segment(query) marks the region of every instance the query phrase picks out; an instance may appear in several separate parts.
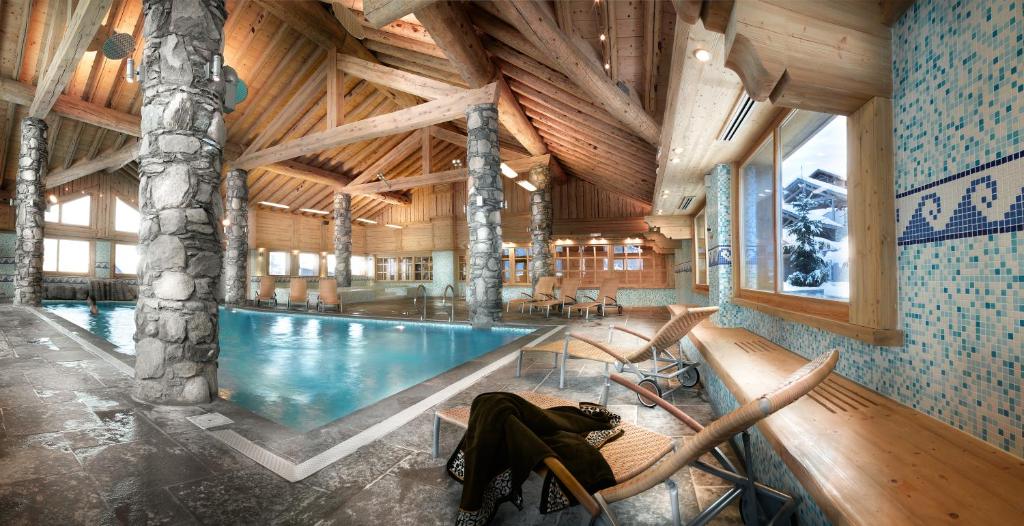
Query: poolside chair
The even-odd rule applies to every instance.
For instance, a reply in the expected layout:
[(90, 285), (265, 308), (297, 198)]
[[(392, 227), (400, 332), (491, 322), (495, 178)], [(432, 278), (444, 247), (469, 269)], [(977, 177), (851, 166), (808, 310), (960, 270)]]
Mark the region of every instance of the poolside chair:
[(319, 288), (316, 306), (318, 312), (323, 312), (330, 308), (337, 308), (339, 314), (342, 309), (340, 295), (339, 297), (336, 279), (331, 279), (321, 279), (319, 282)]
[(532, 294), (525, 293), (521, 293), (523, 297), (515, 298), (509, 300), (506, 305), (506, 312), (509, 312), (511, 308), (514, 304), (520, 306), (520, 312), (523, 312), (525, 306), (536, 301), (546, 301), (555, 298), (554, 293), (554, 289), (556, 282), (556, 277), (547, 276), (540, 277), (534, 287)]
[(549, 317), (551, 308), (557, 307), (564, 313), (567, 307), (577, 303), (576, 296), (581, 280), (578, 278), (563, 278), (557, 297), (552, 299), (528, 303), (531, 314), (534, 308), (545, 309), (545, 317)]
[(294, 277), (290, 281), (290, 288), (287, 308), (291, 309), (293, 305), (300, 304), (307, 310), (309, 309), (308, 286), (307, 282), (304, 278)]
[(276, 307), (278, 303), (276, 296), (276, 287), (275, 278), (272, 276), (260, 276), (259, 287), (257, 292), (255, 301), (258, 308), (263, 302), (269, 303), (271, 307)]
[[(663, 436), (638, 427), (621, 424), (626, 431), (621, 437), (606, 444), (600, 451), (612, 469), (617, 484), (590, 495), (560, 461), (551, 457), (543, 462), (584, 507), (590, 515), (592, 523), (619, 524), (608, 504), (635, 496), (659, 484), (665, 484), (669, 491), (673, 524), (680, 525), (682, 519), (678, 501), (678, 489), (671, 477), (685, 467), (692, 466), (720, 478), (733, 486), (716, 501), (691, 520), (690, 525), (705, 525), (736, 499), (740, 498), (740, 514), (745, 524), (784, 524), (796, 508), (798, 499), (757, 482), (749, 475), (743, 475), (721, 451), (718, 445), (739, 435), (743, 446), (744, 473), (755, 474), (748, 430), (761, 420), (791, 404), (808, 393), (829, 376), (838, 361), (840, 352), (837, 348), (821, 355), (794, 372), (776, 388), (716, 420), (704, 427), (683, 411), (616, 374), (611, 379), (642, 396), (650, 396), (653, 402), (696, 432), (669, 453), (661, 453)], [(441, 420), (468, 427), (470, 408), (463, 406), (435, 413), (433, 453), (437, 457), (439, 446), (439, 425)], [(553, 402), (545, 400), (543, 405), (520, 393), (523, 397), (542, 408), (573, 404), (566, 401)], [(723, 467), (712, 466), (700, 460), (702, 456), (710, 453)], [(645, 432), (646, 436), (636, 435), (630, 440), (632, 428)], [(628, 441), (616, 447), (615, 443)]]
[[(564, 389), (567, 360), (572, 358), (604, 362), (606, 377), (601, 396), (601, 403), (606, 403), (609, 386), (609, 365), (614, 365), (617, 371), (637, 375), (639, 386), (660, 396), (664, 396), (681, 387), (690, 388), (696, 386), (700, 378), (695, 362), (689, 362), (679, 348), (674, 355), (669, 349), (677, 345), (697, 325), (718, 311), (718, 307), (690, 308), (685, 312), (670, 319), (651, 338), (634, 330), (614, 325), (609, 327), (608, 343), (602, 343), (580, 334), (568, 332), (562, 342), (554, 341), (522, 348), (517, 362), (516, 375), (520, 376), (523, 358), (525, 352), (546, 352), (554, 354), (559, 367), (559, 387)], [(620, 331), (634, 336), (644, 341), (634, 348), (614, 348), (611, 344), (615, 331)], [(638, 364), (651, 359), (653, 363), (649, 370), (641, 369)], [(676, 386), (663, 391), (661, 381), (670, 386), (671, 381), (679, 382)], [(639, 395), (639, 401), (649, 407), (653, 407), (653, 403)]]
[(616, 307), (620, 316), (624, 309), (617, 301), (617, 294), (619, 287), (619, 282), (618, 278), (608, 278), (602, 282), (597, 297), (583, 296), (590, 299), (591, 301), (577, 303), (569, 308), (569, 315), (570, 319), (573, 311), (580, 311), (585, 312), (585, 318), (589, 319), (590, 309), (595, 309), (601, 316), (605, 316), (608, 307)]

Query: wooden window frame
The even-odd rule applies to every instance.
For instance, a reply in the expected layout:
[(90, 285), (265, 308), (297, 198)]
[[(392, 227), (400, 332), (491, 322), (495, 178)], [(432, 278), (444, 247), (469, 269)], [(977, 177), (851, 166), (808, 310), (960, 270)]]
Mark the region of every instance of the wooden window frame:
[[(707, 219), (706, 204), (692, 216), (693, 226), (692, 252), (693, 254), (693, 267), (692, 288), (694, 292), (707, 296), (709, 293), (710, 269), (708, 256), (710, 251), (707, 245)], [(704, 264), (704, 271), (707, 275), (704, 283), (699, 283), (699, 276), (701, 272), (698, 260), (701, 257), (699, 253), (698, 238), (699, 233), (703, 234), (704, 238), (705, 252), (703, 256)], [(698, 228), (698, 221), (697, 217), (703, 213), (704, 215), (704, 224), (703, 228)]]
[[(869, 150), (877, 147), (884, 153), (891, 154), (893, 150), (884, 148), (884, 141), (891, 143), (891, 104), (886, 111), (884, 104), (889, 104), (888, 99), (873, 99), (847, 119), (847, 154), (849, 198), (848, 214), (850, 226), (850, 282), (851, 296), (849, 301), (821, 299), (779, 292), (781, 252), (778, 242), (779, 232), (779, 196), (780, 144), (779, 129), (795, 110), (785, 109), (770, 124), (762, 135), (732, 168), (732, 238), (737, 241), (734, 253), (738, 254), (733, 266), (734, 304), (859, 340), (875, 345), (898, 346), (903, 343), (903, 332), (897, 328), (898, 321), (894, 313), (885, 320), (867, 320), (853, 313), (865, 303), (895, 301), (894, 289), (881, 293), (876, 297), (855, 296), (854, 291), (863, 284), (866, 272), (855, 272), (856, 259), (862, 236), (854, 233), (855, 225), (868, 224), (867, 215), (880, 212), (869, 206), (855, 206), (854, 192), (866, 193), (861, 171), (864, 158), (876, 162), (878, 166), (864, 166), (865, 170), (885, 171), (883, 157)], [(775, 251), (775, 292), (769, 292), (742, 288), (743, 259), (745, 252), (740, 235), (740, 226), (744, 220), (741, 201), (743, 179), (741, 170), (770, 137), (773, 141), (773, 154), (774, 174), (772, 188), (774, 205), (772, 232)], [(891, 266), (890, 272), (895, 272), (896, 261), (894, 256), (888, 259), (882, 257), (875, 261), (875, 265)], [(863, 136), (874, 134), (871, 142), (864, 140), (859, 127), (876, 126)], [(893, 217), (895, 212), (895, 199), (881, 202), (881, 206), (890, 207)], [(888, 159), (888, 174), (891, 182), (892, 160)], [(890, 111), (888, 125), (882, 114)], [(879, 138), (882, 129), (889, 135)], [(866, 119), (861, 113), (872, 112)], [(875, 182), (884, 188), (885, 182)], [(868, 147), (861, 152), (862, 143)], [(858, 122), (851, 121), (856, 117), (862, 120)]]
[(110, 268), (111, 276), (115, 278), (134, 278), (138, 277), (137, 271), (134, 273), (119, 273), (115, 271), (117, 267), (116, 263), (117, 245), (134, 245), (137, 252), (139, 243), (138, 242), (132, 243), (114, 240), (110, 242), (111, 247)]
[[(291, 273), (292, 269), (292, 255), (290, 251), (286, 250), (272, 250), (268, 249), (266, 252), (264, 274), (269, 276), (280, 277), (289, 277), (293, 275)], [(286, 256), (287, 267), (284, 274), (272, 274), (269, 272), (271, 255), (274, 253), (284, 253)]]
[[(56, 240), (58, 244), (57, 265), (57, 270), (53, 271), (43, 271), (44, 276), (63, 276), (86, 277), (93, 277), (95, 273), (95, 248), (96, 240), (63, 235), (47, 236), (44, 235), (44, 240), (49, 239)], [(86, 242), (88, 245), (89, 260), (86, 272), (81, 273), (60, 271), (59, 244), (61, 240)]]

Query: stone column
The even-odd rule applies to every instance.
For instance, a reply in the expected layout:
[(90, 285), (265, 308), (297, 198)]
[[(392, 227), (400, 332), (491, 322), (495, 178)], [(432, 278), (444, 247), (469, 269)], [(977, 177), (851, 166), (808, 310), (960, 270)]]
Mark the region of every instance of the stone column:
[(468, 182), (467, 215), (469, 235), (469, 268), (467, 288), (467, 302), (470, 322), (475, 326), (488, 326), (501, 319), (502, 311), (501, 247), (502, 239), (500, 208), (503, 201), (503, 188), (501, 179), (498, 134), (498, 114), (495, 104), (481, 104), (467, 108), (467, 152)]
[(530, 228), (531, 240), (530, 254), (531, 260), (530, 269), (531, 281), (534, 285), (541, 276), (554, 276), (553, 260), (550, 248), (552, 232), (552, 210), (550, 184), (550, 174), (547, 166), (538, 166), (531, 169), (529, 176), (529, 180), (537, 189), (531, 193), (531, 224)]
[(335, 232), (334, 236), (336, 261), (335, 268), (335, 277), (339, 287), (351, 287), (352, 228), (351, 219), (351, 194), (335, 193), (334, 202), (334, 212)]
[(226, 16), (223, 0), (145, 0), (143, 5), (145, 46), (142, 57), (143, 95), (140, 153), (140, 251), (142, 258), (136, 316), (136, 398), (147, 402), (165, 404), (203, 404), (217, 396), (218, 320), (218, 292), (222, 266), (221, 224), (222, 208), (220, 192), (224, 135), (222, 85), (212, 79), (209, 70), (214, 54), (222, 52), (223, 27)]
[(43, 282), (42, 277), (44, 212), (45, 208), (44, 183), (48, 162), (47, 124), (41, 119), (26, 117), (22, 122), (20, 153), (15, 192), (16, 206), (15, 287), (13, 300), (15, 305), (40, 306), (43, 295)]
[(248, 211), (247, 204), (248, 200), (247, 171), (239, 169), (235, 169), (228, 172), (227, 177), (225, 206), (226, 219), (228, 223), (226, 227), (227, 245), (224, 258), (225, 305), (239, 305), (244, 304), (247, 297), (247, 265), (249, 248), (248, 243)]

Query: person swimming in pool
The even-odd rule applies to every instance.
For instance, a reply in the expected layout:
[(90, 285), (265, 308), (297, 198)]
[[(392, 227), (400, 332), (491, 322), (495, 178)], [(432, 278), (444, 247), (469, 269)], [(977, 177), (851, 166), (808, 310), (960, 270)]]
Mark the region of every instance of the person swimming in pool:
[(87, 293), (86, 302), (89, 307), (90, 314), (96, 316), (94, 315), (98, 315), (98, 307), (95, 299), (91, 293)]

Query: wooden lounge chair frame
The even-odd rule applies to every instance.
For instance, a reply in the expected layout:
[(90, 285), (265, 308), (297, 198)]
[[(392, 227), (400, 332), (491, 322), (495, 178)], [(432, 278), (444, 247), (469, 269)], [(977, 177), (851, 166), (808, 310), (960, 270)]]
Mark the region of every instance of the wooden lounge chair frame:
[[(689, 361), (680, 348), (675, 355), (669, 350), (689, 334), (693, 328), (718, 311), (718, 307), (691, 308), (667, 321), (653, 336), (648, 336), (631, 329), (615, 325), (610, 326), (607, 343), (600, 342), (595, 339), (572, 332), (567, 333), (561, 345), (553, 341), (535, 346), (522, 348), (517, 361), (516, 376), (520, 376), (524, 352), (547, 352), (555, 354), (555, 362), (559, 369), (559, 389), (565, 388), (565, 375), (569, 358), (594, 360), (605, 363), (605, 381), (602, 388), (601, 403), (606, 403), (610, 384), (610, 365), (619, 373), (627, 373), (638, 377), (637, 385), (660, 396), (664, 396), (680, 388), (691, 388), (699, 384), (700, 376), (695, 362)], [(616, 331), (627, 333), (644, 341), (638, 346), (630, 349), (615, 348), (611, 345)], [(638, 364), (647, 360), (653, 361), (650, 370), (641, 369)], [(647, 407), (654, 407), (653, 403), (641, 395), (638, 400)], [(673, 381), (679, 382), (677, 386), (667, 389), (662, 388), (662, 382), (667, 384)]]
[[(606, 316), (606, 311), (608, 307), (616, 307), (620, 316), (623, 312), (623, 306), (617, 302), (617, 294), (619, 287), (619, 282), (617, 278), (611, 278), (603, 281), (599, 289), (597, 298), (586, 295), (583, 296), (591, 301), (579, 302), (570, 307), (568, 317), (571, 318), (572, 311), (577, 310), (581, 310), (585, 312), (585, 319), (589, 319), (590, 308), (596, 308), (601, 317)], [(610, 293), (608, 289), (612, 289)]]
[[(261, 305), (263, 301), (269, 303), (271, 307), (276, 307), (278, 303), (276, 296), (276, 286), (275, 277), (266, 275), (264, 276), (260, 276), (255, 295), (255, 303), (257, 307)], [(265, 293), (269, 293), (269, 297), (264, 296)], [(265, 290), (269, 287), (269, 291)]]
[(545, 309), (545, 317), (550, 317), (550, 311), (553, 306), (558, 308), (560, 312), (566, 312), (566, 308), (577, 303), (576, 297), (581, 281), (579, 278), (563, 278), (557, 297), (547, 300), (537, 301), (528, 303), (531, 315), (534, 308)]
[[(337, 280), (333, 278), (319, 280), (319, 288), (316, 303), (316, 308), (318, 312), (324, 312), (331, 307), (336, 307), (340, 314), (342, 311), (342, 302), (341, 297), (337, 291)], [(325, 295), (325, 291), (332, 291), (330, 292)]]
[[(565, 467), (555, 459), (546, 459), (545, 464), (590, 514), (592, 524), (619, 524), (608, 504), (635, 496), (659, 484), (666, 484), (670, 489), (673, 525), (681, 525), (681, 517), (675, 485), (670, 483), (672, 476), (684, 467), (691, 466), (723, 479), (734, 486), (691, 521), (687, 526), (704, 526), (735, 499), (739, 498), (741, 516), (746, 524), (784, 524), (799, 504), (798, 498), (768, 487), (741, 473), (721, 451), (718, 445), (739, 435), (743, 445), (746, 473), (755, 473), (748, 430), (759, 421), (789, 405), (808, 393), (828, 377), (838, 362), (840, 351), (835, 349), (821, 355), (794, 372), (776, 388), (716, 420), (704, 427), (680, 409), (616, 374), (611, 379), (642, 396), (650, 397), (652, 402), (695, 431), (694, 435), (656, 463), (639, 473), (608, 488), (589, 494)], [(704, 463), (700, 458), (709, 452), (724, 466), (719, 468)], [(770, 518), (761, 501), (773, 501), (775, 512)], [(435, 445), (439, 435), (439, 417), (435, 413)]]
[(520, 305), (520, 312), (523, 312), (526, 306), (531, 303), (555, 299), (554, 290), (556, 283), (556, 278), (552, 276), (541, 276), (538, 280), (533, 289), (533, 294), (522, 292), (521, 297), (510, 299), (506, 304), (506, 312), (509, 312), (512, 305), (516, 304)]
[[(309, 310), (308, 285), (307, 281), (305, 279), (297, 277), (292, 277), (290, 282), (288, 303), (286, 307), (290, 310), (294, 304), (300, 304), (307, 310)], [(301, 291), (301, 303), (297, 297)]]

